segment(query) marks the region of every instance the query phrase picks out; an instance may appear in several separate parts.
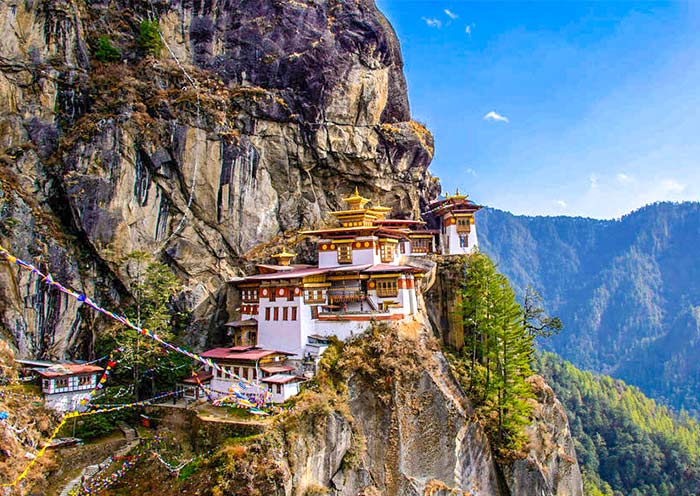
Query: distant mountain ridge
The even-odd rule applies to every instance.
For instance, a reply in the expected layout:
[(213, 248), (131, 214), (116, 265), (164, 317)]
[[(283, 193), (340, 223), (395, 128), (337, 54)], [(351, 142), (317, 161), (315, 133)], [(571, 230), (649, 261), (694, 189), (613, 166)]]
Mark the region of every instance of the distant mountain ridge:
[(542, 345), (547, 349), (555, 351), (578, 366), (612, 375), (639, 387), (647, 394), (675, 408), (685, 408), (696, 415), (700, 413), (700, 269), (700, 202), (651, 204), (614, 221), (575, 217), (537, 217), (519, 216), (487, 207), (478, 213), (481, 249), (495, 260), (520, 294), (529, 284), (540, 291), (550, 312), (562, 318), (566, 327), (562, 333)]

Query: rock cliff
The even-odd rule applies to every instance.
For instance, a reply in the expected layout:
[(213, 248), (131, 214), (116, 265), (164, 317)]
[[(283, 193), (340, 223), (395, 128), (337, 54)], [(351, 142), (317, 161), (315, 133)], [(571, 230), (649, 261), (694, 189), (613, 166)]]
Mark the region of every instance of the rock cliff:
[[(0, 38), (0, 168), (0, 241), (14, 252), (43, 265), (66, 282), (113, 305), (128, 297), (129, 280), (118, 263), (124, 255), (137, 250), (155, 253), (174, 268), (187, 286), (180, 303), (194, 314), (192, 336), (205, 336), (220, 323), (223, 282), (237, 273), (252, 249), (293, 229), (316, 224), (355, 186), (384, 204), (396, 206), (393, 215), (417, 214), (423, 200), (435, 195), (439, 187), (426, 170), (433, 153), (432, 135), (410, 118), (399, 46), (393, 30), (371, 1), (165, 1), (155, 2), (38, 0), (34, 2), (4, 2), (0, 7), (4, 28)], [(34, 277), (0, 268), (0, 321), (22, 356), (68, 357), (91, 346), (92, 316), (58, 294), (43, 293)], [(158, 17), (164, 43), (159, 58), (148, 55), (138, 40), (141, 20)], [(94, 56), (101, 39), (120, 52), (119, 61), (101, 62)]]
[[(119, 260), (137, 249), (152, 253), (170, 265), (186, 286), (178, 302), (194, 315), (189, 331), (193, 344), (202, 345), (219, 327), (227, 305), (226, 280), (242, 271), (265, 245), (277, 243), (299, 227), (317, 225), (357, 185), (365, 195), (395, 208), (393, 216), (415, 215), (440, 189), (427, 170), (433, 151), (432, 135), (410, 117), (399, 45), (392, 29), (371, 0), (322, 0), (100, 1), (37, 0), (0, 3), (0, 71), (0, 245), (50, 271), (58, 279), (111, 308), (129, 300), (130, 281)], [(565, 419), (556, 401), (545, 393), (532, 431), (533, 451), (527, 459), (507, 467), (497, 465), (483, 431), (448, 368), (426, 322), (354, 344), (344, 360), (351, 375), (327, 379), (336, 400), (319, 391), (253, 447), (228, 447), (213, 458), (203, 487), (210, 489), (210, 477), (220, 494), (259, 494), (434, 495), (580, 494), (580, 482)], [(22, 357), (83, 357), (93, 344), (93, 334), (106, 324), (60, 293), (45, 290), (35, 276), (2, 264), (0, 268), (0, 330)], [(163, 45), (139, 43), (141, 21), (158, 18)], [(96, 50), (105, 44), (113, 48), (114, 61), (98, 60)], [(197, 476), (176, 483), (178, 492), (197, 482)]]
[[(582, 482), (565, 413), (549, 387), (538, 377), (531, 378), (537, 394), (532, 424), (527, 428), (530, 451), (515, 461), (504, 462), (496, 459), (489, 440), (468, 399), (453, 376), (429, 325), (419, 322), (406, 325), (375, 325), (366, 334), (346, 343), (333, 345), (323, 357), (319, 374), (297, 400), (292, 411), (278, 417), (256, 436), (240, 433), (218, 445), (215, 454), (185, 478), (171, 477), (156, 462), (141, 464), (120, 486), (124, 488), (138, 487), (143, 496), (186, 494), (205, 494), (239, 496), (377, 496), (381, 495), (420, 496), (582, 496)], [(184, 437), (193, 445), (202, 445), (202, 429), (187, 427)]]

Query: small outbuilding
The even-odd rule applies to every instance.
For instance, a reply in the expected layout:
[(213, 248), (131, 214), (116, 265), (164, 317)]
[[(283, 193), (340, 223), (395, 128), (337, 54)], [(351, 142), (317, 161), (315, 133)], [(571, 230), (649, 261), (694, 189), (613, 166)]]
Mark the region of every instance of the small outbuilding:
[(99, 366), (82, 364), (55, 364), (48, 367), (34, 370), (41, 380), (41, 388), (45, 398), (45, 406), (61, 412), (69, 411), (82, 410), (86, 407), (81, 404), (82, 400), (89, 398), (91, 393), (97, 386), (99, 378), (105, 370)]

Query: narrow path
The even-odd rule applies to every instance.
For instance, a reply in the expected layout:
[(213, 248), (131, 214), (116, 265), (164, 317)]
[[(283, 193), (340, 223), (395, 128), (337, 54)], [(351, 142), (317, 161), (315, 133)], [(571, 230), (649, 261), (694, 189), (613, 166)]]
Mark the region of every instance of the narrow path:
[(124, 456), (140, 442), (137, 439), (130, 442), (97, 465), (90, 465), (84, 468), (78, 476), (70, 481), (68, 483), (61, 492), (59, 496), (68, 496), (70, 492), (78, 486), (83, 479), (87, 480), (94, 476), (103, 468), (105, 468), (110, 465), (113, 457), (118, 456), (116, 457)]

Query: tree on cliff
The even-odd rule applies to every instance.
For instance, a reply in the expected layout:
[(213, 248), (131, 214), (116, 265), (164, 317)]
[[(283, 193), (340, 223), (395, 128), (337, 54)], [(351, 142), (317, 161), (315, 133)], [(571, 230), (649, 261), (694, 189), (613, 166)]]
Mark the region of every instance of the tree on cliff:
[(461, 306), (458, 310), (464, 327), (465, 345), (453, 358), (453, 364), (487, 429), (502, 455), (520, 450), (525, 441), (524, 427), (529, 421), (531, 406), (527, 399), (532, 397), (531, 386), (524, 380), (532, 374), (530, 366), (534, 350), (532, 333), (528, 331), (523, 310), (515, 299), (515, 294), (506, 277), (498, 273), (492, 261), (484, 255), (477, 253), (467, 258)]
[[(158, 333), (161, 338), (167, 341), (173, 341), (174, 331), (180, 324), (185, 316), (174, 310), (172, 299), (180, 287), (179, 281), (168, 266), (153, 259), (151, 255), (144, 252), (136, 251), (126, 256), (122, 262), (124, 271), (131, 280), (130, 289), (134, 302), (125, 309), (126, 316), (138, 326)], [(179, 376), (188, 372), (184, 367), (190, 361), (178, 354), (169, 353), (160, 345), (151, 339), (145, 338), (132, 329), (120, 327), (115, 333), (102, 340), (101, 348), (105, 350), (120, 347), (122, 351), (117, 358), (118, 365), (113, 376), (117, 381), (130, 382), (134, 385), (137, 396), (143, 396), (149, 389), (152, 395), (159, 386), (170, 387)]]
[(557, 334), (563, 329), (563, 323), (559, 317), (551, 317), (546, 314), (543, 307), (543, 297), (532, 286), (528, 285), (525, 291), (523, 306), (524, 320), (524, 324), (527, 331), (535, 337), (540, 337), (547, 338)]

